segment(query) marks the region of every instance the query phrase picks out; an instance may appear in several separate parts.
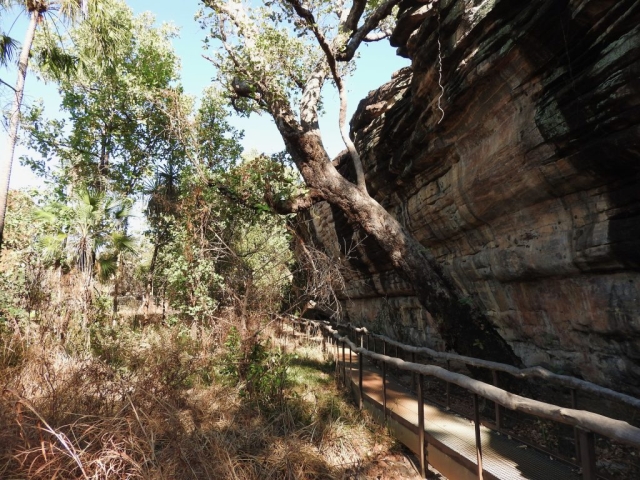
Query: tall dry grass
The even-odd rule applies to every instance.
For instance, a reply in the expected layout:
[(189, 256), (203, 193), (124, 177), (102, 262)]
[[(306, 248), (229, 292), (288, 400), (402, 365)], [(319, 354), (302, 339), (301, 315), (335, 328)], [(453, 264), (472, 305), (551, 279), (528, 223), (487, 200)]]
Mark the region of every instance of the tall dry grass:
[(313, 347), (298, 348), (297, 356), (288, 357), (287, 384), (283, 387), (282, 400), (265, 406), (246, 395), (246, 384), (233, 382), (219, 372), (228, 356), (204, 327), (150, 326), (138, 329), (120, 325), (116, 328), (93, 326), (90, 351), (72, 348), (52, 339), (27, 344), (14, 333), (4, 330), (0, 355), (0, 478), (7, 479), (298, 479), (376, 478), (377, 459), (387, 454), (394, 445), (379, 427), (373, 427), (336, 389), (328, 366)]

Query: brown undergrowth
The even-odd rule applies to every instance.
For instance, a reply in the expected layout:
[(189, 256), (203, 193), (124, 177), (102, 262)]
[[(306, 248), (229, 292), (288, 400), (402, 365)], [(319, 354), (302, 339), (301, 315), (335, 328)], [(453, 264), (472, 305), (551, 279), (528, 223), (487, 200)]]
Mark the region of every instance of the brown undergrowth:
[(344, 398), (333, 383), (331, 366), (324, 362), (317, 347), (299, 347), (294, 354), (283, 354), (267, 339), (260, 340), (260, 354), (252, 359), (253, 346), (237, 345), (217, 346), (204, 328), (187, 328), (177, 325), (160, 327), (101, 329), (91, 335), (91, 352), (71, 351), (55, 341), (27, 345), (6, 332), (0, 360), (0, 479), (209, 479), (213, 478), (256, 479), (414, 478), (413, 472), (390, 466), (399, 456), (393, 441)]

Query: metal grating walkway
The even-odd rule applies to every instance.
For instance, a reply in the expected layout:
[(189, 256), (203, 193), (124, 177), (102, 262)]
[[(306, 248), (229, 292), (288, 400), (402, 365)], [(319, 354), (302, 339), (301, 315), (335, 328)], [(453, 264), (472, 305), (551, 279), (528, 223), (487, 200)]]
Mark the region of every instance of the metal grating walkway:
[[(570, 466), (553, 458), (485, 427), (481, 427), (481, 436), (484, 477), (508, 480), (514, 479), (545, 480), (579, 480), (582, 476)], [(432, 440), (445, 446), (455, 457), (459, 456), (467, 466), (476, 465), (475, 431), (473, 422), (425, 401), (424, 410), (425, 430)], [(391, 411), (393, 416), (398, 416), (417, 430), (418, 422), (418, 398), (387, 374), (387, 408)], [(381, 412), (383, 403), (382, 384), (382, 372), (365, 360), (363, 368), (363, 391), (365, 399)], [(348, 350), (346, 350), (346, 376), (350, 381), (350, 387), (358, 396), (358, 361), (357, 354), (353, 352), (351, 364), (348, 358)], [(416, 432), (410, 432), (415, 438), (399, 439), (416, 452), (415, 444), (417, 436)], [(458, 478), (449, 477), (453, 480)]]

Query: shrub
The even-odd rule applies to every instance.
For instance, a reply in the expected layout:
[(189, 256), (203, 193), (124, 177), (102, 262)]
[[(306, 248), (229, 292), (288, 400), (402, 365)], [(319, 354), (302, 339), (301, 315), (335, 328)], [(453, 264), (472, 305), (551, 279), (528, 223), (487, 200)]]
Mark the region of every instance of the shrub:
[(235, 384), (239, 386), (241, 396), (248, 398), (250, 402), (255, 403), (260, 409), (268, 411), (276, 407), (281, 406), (285, 398), (285, 391), (288, 381), (288, 370), (292, 355), (284, 353), (278, 349), (272, 348), (269, 342), (252, 336), (243, 341), (236, 328), (232, 327), (225, 342), (226, 352), (222, 360), (221, 374), (227, 377)]

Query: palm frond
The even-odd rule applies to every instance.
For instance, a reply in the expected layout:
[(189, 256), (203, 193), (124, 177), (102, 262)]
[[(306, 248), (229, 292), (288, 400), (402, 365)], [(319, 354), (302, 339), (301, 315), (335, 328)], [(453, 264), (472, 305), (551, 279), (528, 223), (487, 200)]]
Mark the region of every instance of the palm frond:
[(62, 259), (67, 239), (67, 235), (63, 233), (59, 233), (55, 234), (45, 235), (40, 238), (40, 244), (42, 248), (43, 258), (47, 262), (54, 262)]
[(58, 8), (59, 13), (65, 18), (71, 20), (77, 19), (86, 14), (88, 0), (60, 0)]
[(135, 240), (133, 236), (125, 234), (122, 232), (112, 232), (109, 238), (109, 242), (114, 250), (118, 252), (124, 252), (135, 253), (137, 252), (136, 247)]
[(130, 203), (125, 199), (117, 197), (113, 197), (108, 200), (105, 210), (110, 214), (111, 214), (116, 221), (122, 222), (131, 216), (131, 208)]
[(6, 66), (17, 58), (19, 47), (19, 42), (11, 37), (3, 33), (0, 33), (0, 65)]
[(36, 57), (38, 62), (42, 67), (47, 69), (55, 78), (61, 78), (69, 76), (76, 71), (79, 60), (76, 56), (64, 51), (59, 45), (48, 43), (36, 52)]
[(96, 272), (99, 280), (102, 282), (108, 281), (110, 278), (116, 274), (118, 267), (118, 255), (113, 253), (109, 254), (106, 254), (97, 259), (96, 266)]
[(54, 224), (59, 217), (56, 213), (48, 209), (39, 209), (34, 212), (35, 218), (49, 224)]

